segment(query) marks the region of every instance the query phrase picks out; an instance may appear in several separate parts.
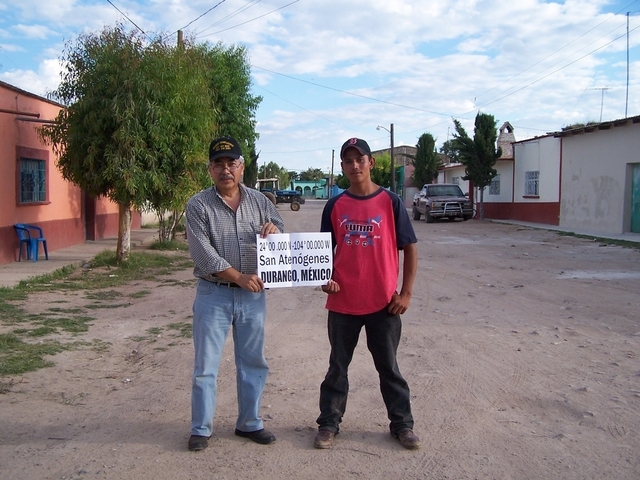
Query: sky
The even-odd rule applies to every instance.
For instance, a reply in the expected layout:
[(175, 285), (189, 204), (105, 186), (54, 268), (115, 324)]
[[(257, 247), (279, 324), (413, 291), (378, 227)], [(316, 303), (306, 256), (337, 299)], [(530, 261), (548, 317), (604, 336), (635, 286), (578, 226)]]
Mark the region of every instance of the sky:
[(422, 133), (432, 134), (438, 148), (454, 133), (453, 119), (458, 119), (471, 136), (477, 112), (494, 115), (498, 128), (509, 121), (518, 140), (536, 137), (575, 123), (607, 121), (640, 115), (640, 0), (511, 0), (129, 0), (0, 0), (0, 80), (43, 97), (58, 86), (64, 45), (84, 33), (96, 33), (119, 22), (152, 36), (160, 34), (175, 35), (178, 30), (199, 42), (246, 46), (251, 67), (252, 93), (263, 98), (256, 115), (260, 164), (274, 162), (289, 170), (304, 171), (310, 168), (339, 172), (339, 153), (342, 143), (353, 136), (365, 139), (373, 150), (389, 148), (393, 124), (394, 146), (415, 146)]

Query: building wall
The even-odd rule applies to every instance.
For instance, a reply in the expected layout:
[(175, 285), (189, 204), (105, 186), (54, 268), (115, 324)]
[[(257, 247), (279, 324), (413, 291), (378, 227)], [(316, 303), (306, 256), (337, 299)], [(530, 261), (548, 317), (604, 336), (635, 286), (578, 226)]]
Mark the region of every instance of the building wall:
[[(514, 193), (513, 202), (518, 203), (554, 203), (560, 201), (560, 189), (561, 139), (551, 136), (545, 136), (514, 144), (515, 167), (514, 174)], [(537, 197), (525, 195), (525, 173), (529, 171), (539, 171), (539, 193)]]
[[(101, 199), (94, 202), (94, 228), (87, 228), (85, 212), (87, 203), (84, 195), (80, 188), (63, 179), (56, 165), (56, 157), (51, 148), (38, 139), (37, 129), (47, 120), (53, 120), (63, 106), (0, 81), (0, 206), (0, 264), (10, 263), (18, 260), (19, 242), (13, 225), (17, 223), (33, 224), (42, 227), (49, 252), (84, 242), (87, 230), (93, 230), (95, 239), (118, 235), (118, 206), (107, 200)], [(21, 157), (45, 161), (46, 197), (44, 202), (25, 204), (19, 203), (20, 182), (19, 161)], [(141, 218), (137, 214), (134, 218), (133, 228), (139, 228)]]
[(514, 165), (512, 159), (503, 161), (498, 160), (494, 166), (499, 176), (499, 184), (500, 186), (498, 194), (490, 194), (490, 187), (484, 188), (484, 196), (483, 198), (485, 203), (511, 203), (513, 198), (513, 170)]
[(630, 165), (640, 163), (640, 124), (630, 121), (610, 124), (608, 129), (596, 129), (592, 131), (562, 137), (562, 183), (561, 216), (560, 226), (572, 229), (585, 231), (617, 234), (630, 232)]

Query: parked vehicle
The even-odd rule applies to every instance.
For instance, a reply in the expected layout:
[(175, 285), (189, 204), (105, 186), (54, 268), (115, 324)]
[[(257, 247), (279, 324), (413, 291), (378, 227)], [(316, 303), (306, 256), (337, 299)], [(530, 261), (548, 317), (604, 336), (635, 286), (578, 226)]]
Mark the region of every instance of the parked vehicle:
[(426, 223), (431, 223), (437, 218), (446, 218), (453, 220), (456, 218), (461, 218), (466, 221), (473, 217), (473, 206), (471, 200), (462, 191), (458, 185), (454, 184), (426, 184), (419, 193), (414, 196), (412, 211), (413, 220), (419, 220), (424, 214)]
[(305, 203), (304, 197), (302, 197), (300, 192), (296, 190), (278, 190), (278, 178), (270, 178), (268, 179), (258, 179), (259, 190), (275, 204), (284, 203), (289, 203), (291, 210), (296, 211), (300, 210), (300, 205)]

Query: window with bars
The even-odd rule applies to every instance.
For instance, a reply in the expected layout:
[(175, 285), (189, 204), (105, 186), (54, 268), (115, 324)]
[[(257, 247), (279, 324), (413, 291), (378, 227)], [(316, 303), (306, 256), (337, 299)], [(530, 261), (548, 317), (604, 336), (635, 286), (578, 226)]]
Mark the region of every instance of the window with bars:
[(525, 196), (539, 196), (539, 171), (529, 171), (525, 173)]
[(19, 164), (20, 172), (20, 203), (38, 203), (46, 201), (46, 162), (43, 160), (27, 158), (20, 158)]
[(452, 184), (459, 185), (460, 181), (460, 177), (452, 177), (451, 182)]
[(489, 186), (489, 195), (500, 195), (500, 174), (497, 174), (492, 180)]

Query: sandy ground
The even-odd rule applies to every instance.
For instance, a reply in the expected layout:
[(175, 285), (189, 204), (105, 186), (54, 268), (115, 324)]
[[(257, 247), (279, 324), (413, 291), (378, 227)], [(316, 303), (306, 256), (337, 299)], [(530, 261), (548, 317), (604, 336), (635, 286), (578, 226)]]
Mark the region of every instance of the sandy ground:
[[(327, 367), (329, 349), (325, 329), (324, 293), (315, 288), (275, 289), (268, 293), (267, 357), (271, 368), (261, 408), (266, 424), (279, 440), (265, 447), (233, 435), (236, 410), (235, 373), (231, 343), (227, 343), (222, 363), (214, 434), (205, 452), (187, 452), (190, 412), (190, 378), (193, 355), (191, 341), (169, 325), (190, 321), (194, 284), (190, 270), (151, 282), (137, 282), (120, 290), (129, 294), (149, 289), (149, 295), (116, 300), (117, 308), (91, 309), (92, 327), (79, 338), (111, 343), (105, 352), (83, 349), (55, 355), (55, 366), (12, 379), (10, 390), (0, 396), (0, 479), (307, 479), (324, 478), (391, 479), (639, 479), (640, 471), (640, 251), (560, 235), (554, 232), (479, 221), (414, 223), (419, 242), (420, 267), (410, 310), (403, 316), (404, 328), (399, 354), (400, 367), (411, 388), (416, 432), (424, 442), (420, 451), (406, 451), (390, 435), (372, 361), (361, 338), (350, 372), (351, 393), (342, 429), (332, 450), (314, 450), (319, 386)], [(288, 231), (316, 231), (323, 202), (307, 202), (298, 213), (279, 205)], [(36, 314), (54, 305), (65, 308), (82, 307), (96, 302), (79, 293), (47, 296), (28, 308)]]

